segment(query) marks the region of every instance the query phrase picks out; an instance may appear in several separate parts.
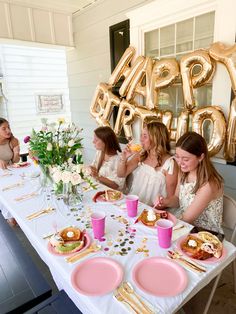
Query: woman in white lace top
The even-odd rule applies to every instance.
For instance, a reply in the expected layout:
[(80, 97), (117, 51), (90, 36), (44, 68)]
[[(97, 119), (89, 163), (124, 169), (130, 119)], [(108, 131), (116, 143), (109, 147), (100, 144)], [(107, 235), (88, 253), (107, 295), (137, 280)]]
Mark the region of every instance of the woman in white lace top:
[[(129, 192), (131, 194), (135, 194), (139, 196), (139, 200), (151, 206), (153, 205), (157, 195), (164, 195), (169, 197), (174, 194), (177, 181), (177, 175), (178, 171), (177, 166), (173, 158), (170, 154), (170, 146), (168, 130), (164, 124), (160, 122), (149, 122), (144, 128), (142, 132), (140, 141), (142, 146), (142, 151), (137, 153), (132, 152), (132, 146), (128, 145), (122, 153), (121, 156), (118, 168), (118, 176), (125, 177), (131, 174), (132, 178), (131, 186)], [(132, 156), (132, 158), (128, 158)]]
[(208, 154), (207, 145), (203, 137), (194, 132), (187, 132), (176, 142), (176, 153), (175, 158), (180, 167), (180, 174), (178, 183), (174, 197), (168, 198), (159, 197), (157, 201), (158, 207), (161, 208), (165, 207), (178, 208), (177, 210), (172, 211), (180, 218), (196, 226), (218, 232), (223, 232), (221, 228), (223, 208), (223, 179), (216, 170), (210, 160)]
[(107, 126), (103, 127), (98, 127), (94, 132), (94, 138), (93, 143), (97, 151), (95, 158), (92, 164), (91, 169), (91, 174), (96, 180), (105, 185), (113, 189), (123, 190), (124, 184), (125, 179), (117, 177), (117, 169), (119, 157), (117, 152), (122, 152), (116, 136), (113, 130)]

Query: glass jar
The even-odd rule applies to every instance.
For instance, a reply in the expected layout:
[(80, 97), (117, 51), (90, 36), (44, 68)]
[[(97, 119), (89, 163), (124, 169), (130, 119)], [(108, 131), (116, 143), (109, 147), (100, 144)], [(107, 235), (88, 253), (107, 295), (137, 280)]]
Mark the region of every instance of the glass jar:
[(83, 195), (82, 190), (80, 185), (72, 185), (70, 181), (69, 183), (64, 183), (63, 186), (63, 200), (66, 205), (71, 206), (76, 206), (81, 204), (83, 199)]

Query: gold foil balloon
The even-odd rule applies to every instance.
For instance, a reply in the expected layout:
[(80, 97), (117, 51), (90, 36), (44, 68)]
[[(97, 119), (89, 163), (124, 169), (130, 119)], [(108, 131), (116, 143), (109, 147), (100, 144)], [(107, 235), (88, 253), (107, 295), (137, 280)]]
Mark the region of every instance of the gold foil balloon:
[(188, 131), (189, 122), (189, 118), (190, 114), (188, 110), (183, 110), (185, 111), (182, 111), (178, 118), (177, 128), (176, 132), (176, 136), (175, 140), (177, 141), (182, 135)]
[[(193, 89), (201, 86), (207, 83), (211, 78), (214, 72), (215, 66), (211, 59), (206, 50), (199, 50), (192, 52), (181, 58), (180, 64), (180, 68), (182, 79), (183, 88), (184, 102), (185, 108), (191, 112), (195, 106), (195, 102), (193, 94)], [(197, 67), (198, 66), (199, 71), (195, 74)]]
[(131, 140), (133, 138), (133, 134), (131, 124), (133, 124), (135, 117), (135, 104), (131, 104), (124, 99), (120, 103), (116, 121), (114, 128), (114, 132), (118, 135), (119, 135), (123, 127), (125, 135), (125, 137), (129, 140)]
[(112, 86), (113, 86), (119, 81), (122, 76), (126, 76), (130, 69), (129, 65), (135, 53), (135, 48), (131, 46), (125, 50), (125, 51), (118, 63), (111, 75), (108, 81), (108, 84)]
[[(155, 61), (153, 66), (151, 79), (150, 86), (150, 98), (149, 103), (150, 103), (149, 108), (153, 108), (156, 107), (157, 109), (157, 104), (158, 100), (157, 99), (160, 88), (167, 87), (171, 85), (175, 81), (179, 74), (179, 67), (178, 62), (174, 59), (162, 59), (164, 60)], [(152, 95), (153, 98), (151, 98)]]
[(211, 57), (215, 60), (224, 64), (225, 65), (230, 77), (233, 91), (235, 96), (236, 94), (236, 43), (232, 46), (228, 46), (222, 43), (218, 42), (216, 42), (211, 45), (209, 49), (209, 53)]
[(228, 122), (227, 132), (225, 150), (225, 156), (226, 160), (230, 161), (234, 161), (236, 157), (236, 99), (235, 97), (231, 104)]
[(127, 102), (128, 101), (132, 99), (134, 95), (134, 91), (136, 86), (138, 83), (142, 78), (145, 73), (144, 71), (145, 69), (145, 57), (141, 56), (139, 56), (135, 61), (125, 78), (119, 90), (119, 94), (123, 97), (127, 96), (126, 97)]
[(101, 83), (97, 86), (92, 102), (91, 101), (90, 111), (91, 115), (95, 118), (98, 124), (102, 126), (110, 126), (110, 122), (109, 122), (114, 106), (118, 106), (120, 102), (120, 99), (112, 93), (110, 89), (111, 87), (109, 86), (105, 83)]
[(212, 122), (212, 129), (210, 139), (208, 145), (208, 149), (210, 156), (212, 156), (218, 153), (224, 144), (226, 131), (226, 121), (223, 113), (219, 107), (213, 106), (208, 106), (197, 110), (193, 113), (192, 126), (193, 131), (194, 131), (204, 136), (203, 128), (204, 124), (204, 121), (209, 120)]

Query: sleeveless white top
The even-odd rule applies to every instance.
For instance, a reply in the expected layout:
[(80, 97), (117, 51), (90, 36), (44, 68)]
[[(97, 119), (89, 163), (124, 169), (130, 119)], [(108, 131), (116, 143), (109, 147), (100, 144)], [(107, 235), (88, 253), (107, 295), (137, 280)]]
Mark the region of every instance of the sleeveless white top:
[[(218, 232), (223, 233), (222, 226), (221, 228), (222, 223), (223, 207), (223, 196), (211, 201), (208, 205), (203, 211), (200, 215), (193, 223), (193, 225), (214, 231)], [(192, 193), (192, 192), (195, 185), (195, 182), (188, 182), (190, 183), (186, 183), (180, 184), (179, 199), (180, 208), (176, 211), (178, 212), (177, 216), (185, 212), (188, 207), (192, 202), (196, 194)]]
[[(121, 178), (117, 176), (117, 171), (119, 160), (119, 155), (117, 154), (115, 155), (110, 157), (108, 161), (104, 161), (102, 165), (99, 170), (99, 175), (105, 177), (110, 180), (114, 182), (118, 185), (118, 190), (122, 191), (124, 187), (125, 179), (126, 178)], [(93, 161), (92, 165), (97, 168), (98, 164), (100, 159), (101, 151), (97, 151), (95, 157), (94, 161)]]
[(139, 200), (144, 203), (148, 205), (153, 206), (154, 203), (158, 195), (167, 196), (166, 183), (166, 173), (172, 175), (174, 168), (174, 161), (173, 157), (169, 157), (164, 163), (162, 167), (157, 170), (150, 166), (141, 162), (139, 163), (137, 168), (133, 171), (132, 176), (133, 177), (129, 194), (134, 194), (139, 196)]

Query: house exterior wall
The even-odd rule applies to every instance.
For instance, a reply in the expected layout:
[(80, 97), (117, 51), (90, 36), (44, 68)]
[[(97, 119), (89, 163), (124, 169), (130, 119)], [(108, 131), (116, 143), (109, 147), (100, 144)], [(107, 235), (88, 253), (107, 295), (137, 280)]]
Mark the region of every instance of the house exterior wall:
[[(69, 120), (71, 116), (70, 113), (70, 106), (67, 73), (67, 67), (65, 53), (65, 48), (56, 48), (45, 46), (37, 46), (37, 44), (30, 46), (16, 45), (16, 43), (0, 44), (0, 55), (2, 75), (2, 85), (4, 94), (6, 98), (0, 100), (0, 115), (9, 120), (13, 133), (20, 141), (21, 145), (21, 150), (23, 153), (26, 149), (23, 142), (24, 137), (31, 133), (32, 128), (40, 129), (41, 123), (41, 118), (46, 117), (53, 121), (62, 116)], [(39, 114), (37, 107), (37, 95), (57, 95), (62, 93), (63, 97), (64, 108), (61, 112), (50, 114)]]
[(96, 122), (91, 116), (89, 112), (90, 104), (97, 84), (101, 82), (107, 82), (111, 72), (110, 67), (109, 26), (113, 25), (127, 19), (126, 12), (141, 5), (151, 1), (137, 0), (123, 0), (119, 1), (113, 0), (104, 0), (83, 13), (73, 17), (73, 24), (75, 49), (70, 49), (67, 52), (68, 76), (70, 93), (70, 97), (72, 116), (72, 120), (78, 123), (84, 129), (83, 133), (85, 150), (84, 151), (85, 160), (89, 162), (93, 159), (94, 154), (94, 150), (92, 142), (93, 136), (93, 131), (97, 126)]

